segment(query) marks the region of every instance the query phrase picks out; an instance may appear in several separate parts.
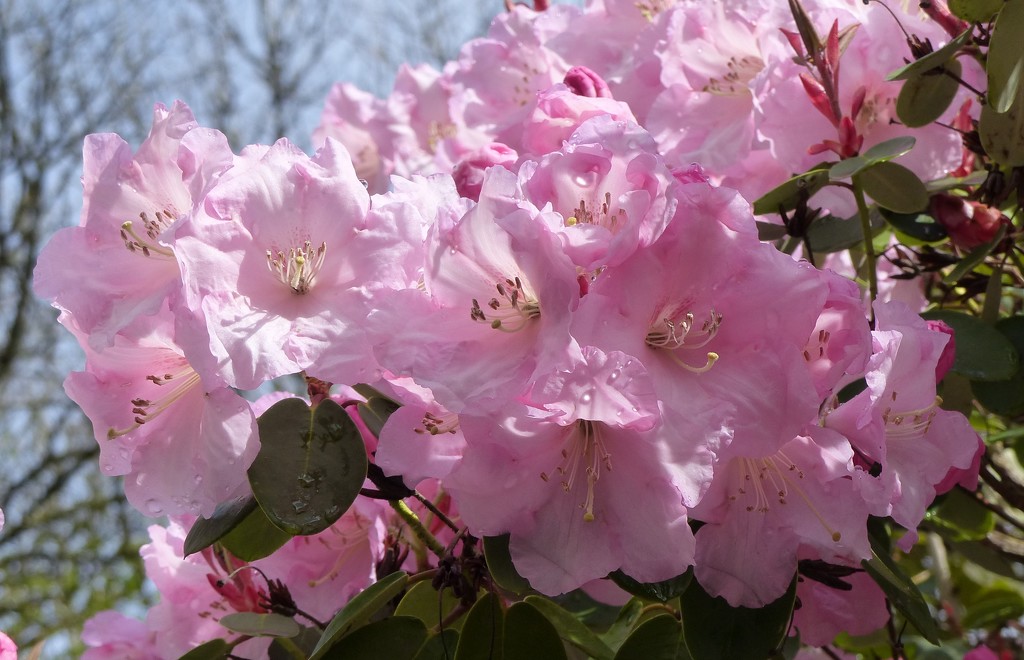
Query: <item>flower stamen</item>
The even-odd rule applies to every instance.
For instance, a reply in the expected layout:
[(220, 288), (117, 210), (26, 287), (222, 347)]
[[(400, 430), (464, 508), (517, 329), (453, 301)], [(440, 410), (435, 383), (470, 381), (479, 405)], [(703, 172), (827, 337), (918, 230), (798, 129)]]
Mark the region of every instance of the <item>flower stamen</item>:
[(485, 305), (491, 311), (485, 312), (477, 299), (473, 298), (470, 313), (471, 320), (488, 324), (494, 329), (506, 332), (516, 332), (525, 328), (530, 321), (540, 317), (540, 303), (526, 292), (519, 277), (496, 283), (497, 297), (492, 297)]
[(171, 389), (164, 395), (154, 400), (138, 397), (131, 400), (135, 423), (124, 429), (109, 428), (107, 434), (108, 439), (113, 439), (127, 434), (137, 429), (146, 423), (151, 421), (188, 393), (201, 381), (199, 376), (190, 365), (182, 359), (182, 367), (174, 373), (155, 374), (147, 375), (145, 379), (157, 386), (172, 385)]
[[(583, 520), (587, 522), (594, 522), (595, 487), (600, 478), (602, 468), (610, 472), (612, 468), (610, 455), (594, 422), (587, 420), (581, 420), (570, 430), (568, 447), (564, 447), (561, 452), (563, 460), (556, 470), (560, 478), (560, 484), (564, 493), (570, 493), (582, 468), (586, 476), (586, 496), (580, 507), (584, 511)], [(547, 483), (550, 479), (549, 474), (543, 472), (539, 475)]]
[(151, 219), (146, 212), (141, 212), (139, 216), (144, 230), (145, 238), (141, 236), (135, 231), (133, 221), (129, 220), (121, 224), (120, 235), (127, 249), (131, 252), (141, 252), (144, 256), (149, 257), (156, 255), (174, 259), (174, 254), (171, 249), (158, 244), (157, 237), (173, 223), (175, 218), (171, 212), (165, 210), (155, 212), (155, 220)]
[(695, 350), (706, 346), (718, 332), (723, 316), (712, 309), (698, 330), (694, 329), (695, 318), (693, 313), (688, 311), (682, 314), (677, 311), (660, 314), (657, 321), (651, 325), (644, 342), (652, 348), (668, 350), (672, 360), (692, 373), (704, 373), (711, 369), (719, 357), (718, 353), (712, 351), (706, 352), (706, 363), (702, 366), (695, 366), (687, 363), (673, 352), (679, 349)]
[(305, 240), (303, 247), (291, 247), (286, 254), (282, 249), (277, 251), (267, 250), (266, 254), (268, 267), (278, 280), (290, 287), (295, 293), (301, 295), (307, 293), (311, 288), (317, 275), (323, 266), (326, 253), (326, 243), (324, 242), (314, 250), (310, 240)]

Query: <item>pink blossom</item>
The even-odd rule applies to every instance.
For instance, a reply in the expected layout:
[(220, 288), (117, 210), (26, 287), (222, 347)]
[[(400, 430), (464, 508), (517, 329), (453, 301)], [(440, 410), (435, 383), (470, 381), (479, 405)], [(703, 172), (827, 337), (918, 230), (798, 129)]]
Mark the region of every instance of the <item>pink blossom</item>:
[(368, 345), (356, 325), (364, 311), (364, 288), (394, 265), (378, 256), (372, 235), (364, 231), (370, 197), (356, 176), (345, 148), (330, 138), (312, 159), (283, 139), (270, 148), (245, 150), (232, 172), (209, 190), (204, 205), (176, 234), (176, 251), (185, 281), (184, 304), (178, 311), (179, 339), (204, 377), (215, 377), (241, 389), (253, 389), (265, 381), (302, 370), (331, 382), (356, 382), (373, 378)]
[(452, 174), (457, 190), (461, 196), (475, 201), (479, 200), (485, 170), (493, 166), (500, 166), (513, 171), (518, 158), (516, 151), (501, 143), (491, 143), (485, 146), (467, 154), (456, 165)]
[[(169, 110), (160, 104), (155, 107), (151, 132), (135, 154), (127, 143), (116, 134), (96, 134), (85, 137), (83, 173), (84, 201), (80, 226), (61, 229), (41, 251), (35, 273), (34, 287), (39, 296), (53, 301), (54, 306), (71, 313), (76, 324), (97, 348), (111, 343), (115, 334), (139, 315), (153, 314), (181, 284), (168, 229), (192, 210), (193, 202), (186, 176), (178, 160), (183, 138), (197, 126), (190, 109), (179, 101)], [(188, 153), (190, 167), (201, 170), (208, 167), (207, 178), (229, 166), (233, 157), (224, 136), (216, 132), (216, 137), (206, 139), (201, 149)]]
[(87, 649), (82, 656), (82, 660), (161, 660), (162, 656), (158, 652), (156, 645), (156, 634), (148, 628), (143, 621), (129, 617), (112, 610), (99, 612), (85, 622), (81, 638)]
[(367, 182), (367, 187), (370, 193), (386, 192), (388, 185), (388, 179), (394, 168), (392, 143), (394, 137), (389, 129), (390, 123), (385, 103), (371, 94), (363, 91), (348, 83), (333, 85), (325, 103), (320, 122), (313, 134), (314, 145), (322, 145), (328, 137), (340, 142), (351, 156), (357, 177)]
[(17, 660), (17, 646), (11, 638), (0, 630), (0, 660)]
[(567, 72), (563, 82), (573, 93), (580, 96), (593, 98), (597, 97), (606, 98), (613, 98), (607, 83), (597, 73), (585, 66), (574, 66)]
[(538, 93), (532, 110), (524, 122), (522, 137), (523, 150), (535, 157), (563, 149), (563, 143), (588, 119), (601, 115), (608, 115), (617, 120), (627, 120), (635, 123), (635, 119), (628, 105), (609, 97), (590, 97), (578, 95), (563, 84), (559, 84)]
[(890, 617), (885, 594), (868, 574), (858, 567), (851, 575), (840, 579), (852, 588), (848, 590), (838, 589), (806, 577), (800, 577), (797, 587), (797, 595), (800, 605), (794, 612), (794, 627), (799, 633), (801, 642), (813, 646), (823, 646), (831, 643), (838, 634), (866, 635), (884, 626)]
[(148, 516), (191, 514), (211, 515), (217, 505), (247, 483), (246, 470), (259, 450), (255, 418), (246, 401), (224, 385), (203, 380), (194, 370), (174, 340), (170, 316), (165, 310), (161, 315), (140, 318), (116, 335), (111, 346), (99, 352), (86, 345), (86, 371), (71, 373), (65, 382), (65, 391), (91, 419), (100, 449), (100, 470), (108, 476), (125, 475), (125, 492), (131, 504)]

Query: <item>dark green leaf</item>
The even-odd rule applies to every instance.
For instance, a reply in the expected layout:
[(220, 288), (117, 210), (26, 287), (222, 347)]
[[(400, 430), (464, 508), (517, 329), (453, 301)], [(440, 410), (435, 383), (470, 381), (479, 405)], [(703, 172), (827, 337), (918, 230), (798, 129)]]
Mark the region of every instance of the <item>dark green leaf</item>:
[[(863, 233), (860, 220), (856, 215), (850, 218), (841, 218), (829, 215), (816, 219), (807, 230), (807, 239), (814, 254), (827, 254), (847, 249), (863, 242)], [(880, 217), (876, 214), (872, 214), (872, 228), (876, 229), (883, 224)]]
[(322, 632), (316, 628), (302, 626), (298, 635), (290, 638), (274, 638), (268, 650), (268, 660), (305, 660), (313, 650)]
[(504, 660), (566, 660), (566, 652), (558, 633), (549, 621), (529, 603), (519, 602), (512, 605), (508, 610), (505, 617), (504, 644)]
[(459, 634), (456, 630), (450, 629), (445, 629), (442, 633), (436, 634), (429, 637), (415, 656), (415, 660), (452, 660), (458, 641)]
[(393, 616), (366, 625), (344, 637), (322, 656), (326, 660), (413, 660), (427, 638), (427, 630), (422, 621), (412, 617)]
[(866, 150), (861, 156), (873, 164), (875, 163), (888, 161), (910, 152), (916, 143), (916, 139), (911, 136), (901, 136), (878, 143)]
[[(434, 588), (430, 581), (421, 581), (413, 585), (403, 597), (395, 611), (395, 616), (409, 616), (417, 618), (424, 622), (429, 629), (439, 626), (460, 602), (458, 598), (454, 596), (451, 587), (446, 587), (441, 594)], [(465, 615), (450, 623), (446, 626), (456, 631), (460, 630), (465, 620)]]
[(941, 528), (944, 538), (955, 541), (976, 540), (984, 539), (995, 526), (995, 518), (993, 513), (987, 509), (972, 496), (962, 489), (955, 488), (943, 498), (941, 505), (926, 514), (926, 519), (937, 527)]
[(243, 521), (258, 506), (254, 497), (250, 495), (244, 495), (218, 505), (211, 518), (198, 518), (192, 526), (187, 535), (184, 544), (184, 558), (208, 547), (219, 540), (232, 529)]
[(731, 660), (737, 658), (767, 658), (785, 640), (796, 599), (796, 576), (783, 596), (759, 609), (730, 606), (723, 598), (710, 596), (695, 578), (681, 598), (685, 645), (692, 656), (704, 660)]
[(616, 619), (605, 633), (601, 634), (601, 638), (612, 649), (617, 651), (631, 632), (643, 613), (644, 603), (640, 598), (632, 597), (621, 609)]
[(988, 104), (996, 113), (1005, 113), (1018, 97), (1018, 91), (1024, 71), (1024, 48), (1022, 48), (1022, 35), (1024, 35), (1024, 0), (1006, 0), (996, 19), (991, 35), (987, 54), (986, 67), (988, 82)]
[(619, 649), (615, 656), (615, 660), (676, 660), (681, 639), (682, 625), (672, 615), (664, 614), (655, 617), (644, 622), (634, 630)]
[(922, 314), (923, 318), (930, 320), (941, 320), (953, 328), (955, 334), (956, 350), (952, 371), (963, 375), (975, 381), (993, 381), (1010, 379), (1018, 369), (1018, 354), (1010, 340), (1000, 331), (977, 318), (961, 312), (946, 310), (932, 310)]
[(877, 537), (871, 534), (872, 559), (862, 561), (862, 566), (883, 591), (889, 600), (924, 637), (933, 643), (938, 643), (938, 629), (934, 619), (917, 587), (892, 558), (887, 549), (883, 548)]
[(863, 187), (865, 193), (869, 196), (880, 206), (901, 213), (915, 213), (927, 207), (930, 198), (924, 185), (912, 171), (901, 165), (891, 162), (880, 162), (861, 172), (857, 176)]
[(293, 637), (299, 634), (301, 627), (294, 619), (275, 613), (236, 612), (223, 616), (219, 621), (222, 626), (234, 632), (246, 635), (254, 636)]
[(230, 654), (233, 647), (225, 639), (214, 639), (203, 644), (191, 650), (179, 658), (179, 660), (221, 660), (227, 658)]
[(618, 569), (609, 576), (619, 587), (631, 594), (640, 597), (665, 603), (679, 596), (684, 592), (692, 578), (692, 570), (669, 580), (653, 583), (640, 583)]
[(775, 223), (760, 221), (756, 221), (756, 225), (758, 230), (758, 236), (759, 240), (768, 242), (777, 240), (786, 236), (787, 232), (785, 226)]
[[(972, 388), (978, 400), (986, 409), (997, 414), (1013, 417), (1024, 415), (1024, 371), (1018, 362), (1018, 368), (1012, 377), (1006, 380), (973, 383)], [(1016, 316), (1002, 319), (995, 324), (995, 329), (1002, 333), (1014, 347), (1019, 357), (1024, 356), (1024, 316)]]
[(970, 23), (987, 23), (999, 10), (1003, 4), (1003, 0), (948, 0), (948, 7), (953, 14), (962, 19)]
[(504, 649), (504, 614), (499, 597), (493, 593), (486, 593), (474, 604), (467, 617), (460, 635), (454, 658), (458, 660), (502, 660)]
[(834, 181), (848, 178), (872, 165), (870, 161), (863, 156), (852, 156), (841, 161), (832, 166), (829, 171), (829, 178)]
[[(958, 80), (962, 72), (962, 65), (956, 59), (948, 61), (941, 69), (935, 69), (926, 74), (909, 78), (904, 83), (898, 95), (896, 109), (897, 115), (904, 125), (910, 127), (921, 127), (927, 125), (940, 118), (949, 107), (960, 88)], [(940, 70), (944, 73), (935, 73)]]
[(526, 597), (525, 601), (533, 606), (539, 611), (552, 623), (562, 639), (577, 647), (597, 660), (612, 660), (614, 655), (611, 649), (593, 632), (568, 611), (544, 597), (532, 595)]
[(793, 177), (767, 193), (753, 203), (753, 211), (755, 215), (774, 214), (778, 213), (780, 209), (787, 211), (795, 209), (802, 195), (812, 196), (828, 183), (829, 179), (828, 167), (831, 163), (825, 163), (816, 166), (807, 172)]
[(483, 549), (488, 568), (495, 583), (502, 588), (516, 594), (525, 593), (531, 589), (529, 582), (518, 573), (511, 559), (509, 548), (510, 534), (506, 534), (498, 536), (483, 538)]
[(366, 623), (374, 614), (405, 589), (409, 576), (402, 571), (385, 577), (358, 594), (331, 620), (316, 646), (310, 660), (322, 657), (327, 650), (351, 631)]
[(1018, 99), (1005, 113), (999, 113), (990, 105), (982, 106), (978, 127), (981, 144), (987, 154), (996, 162), (1005, 166), (1018, 167), (1024, 165), (1024, 85), (1018, 88)]
[(357, 409), (361, 419), (374, 436), (379, 438), (381, 430), (391, 415), (402, 406), (386, 397), (369, 397), (366, 402), (358, 404)]
[(881, 209), (880, 213), (891, 226), (904, 234), (918, 240), (929, 242), (935, 242), (945, 239), (948, 235), (945, 227), (936, 221), (932, 216), (925, 213), (912, 213), (908, 214), (898, 213), (885, 209)]
[(279, 402), (266, 411), (258, 420), (261, 449), (248, 472), (250, 485), (257, 500), (271, 522), (279, 528), (293, 535), (311, 535), (326, 529), (339, 519), (355, 500), (366, 476), (367, 460), (364, 444), (357, 428), (343, 408), (331, 400), (325, 400), (312, 409), (301, 399), (289, 398)]
[(969, 28), (946, 44), (933, 52), (892, 72), (886, 76), (886, 80), (892, 81), (899, 80), (904, 80), (910, 77), (920, 75), (930, 70), (943, 65), (952, 59), (956, 53), (969, 39), (973, 30)]
[(256, 506), (241, 522), (222, 538), (220, 542), (229, 552), (238, 558), (249, 562), (269, 556), (291, 539), (292, 535), (276, 527), (269, 519), (260, 507)]
[(1024, 599), (1019, 592), (1005, 587), (994, 587), (986, 589), (975, 597), (966, 607), (966, 611), (961, 621), (964, 626), (971, 628), (984, 628), (1000, 625), (1024, 615)]

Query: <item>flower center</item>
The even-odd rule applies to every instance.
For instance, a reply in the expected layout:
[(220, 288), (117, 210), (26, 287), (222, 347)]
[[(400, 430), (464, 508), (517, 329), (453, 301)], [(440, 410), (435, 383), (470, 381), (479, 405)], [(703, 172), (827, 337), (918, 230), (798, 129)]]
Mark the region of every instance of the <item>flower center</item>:
[(652, 348), (668, 350), (671, 358), (682, 367), (694, 373), (703, 373), (709, 370), (719, 358), (718, 354), (710, 351), (706, 353), (706, 363), (702, 366), (692, 366), (675, 353), (678, 349), (693, 350), (700, 349), (709, 343), (717, 333), (723, 317), (712, 308), (699, 327), (695, 327), (695, 315), (689, 311), (683, 312), (680, 307), (663, 310), (651, 325), (645, 339), (645, 343)]
[(571, 215), (565, 219), (565, 225), (571, 227), (580, 223), (603, 226), (613, 233), (626, 224), (626, 211), (620, 207), (612, 213), (610, 193), (604, 192), (604, 200), (598, 209), (588, 208), (586, 201), (581, 199)]
[(431, 435), (437, 435), (446, 433), (455, 434), (459, 428), (459, 419), (457, 414), (453, 413), (444, 413), (436, 415), (428, 411), (424, 413), (420, 427), (415, 428), (413, 432), (421, 434), (428, 433)]
[(667, 10), (672, 4), (674, 0), (640, 0), (634, 3), (636, 7), (647, 21), (653, 22), (656, 16), (663, 11)]
[(164, 210), (155, 212), (155, 218), (150, 218), (146, 212), (141, 212), (139, 216), (142, 224), (142, 235), (136, 232), (134, 222), (130, 220), (124, 222), (121, 226), (120, 235), (127, 249), (132, 252), (140, 252), (147, 257), (160, 256), (173, 259), (174, 255), (172, 249), (159, 245), (156, 238), (167, 229), (174, 221), (175, 217), (171, 211)]
[[(882, 414), (886, 435), (890, 439), (915, 439), (923, 437), (928, 431), (931, 423), (936, 415), (936, 411), (942, 402), (941, 397), (936, 396), (930, 404), (922, 408), (906, 411), (894, 412), (892, 406), (886, 407)], [(894, 390), (890, 398), (895, 405), (898, 393)]]
[[(561, 451), (562, 461), (556, 469), (564, 493), (571, 493), (579, 474), (585, 474), (587, 492), (584, 502), (579, 506), (584, 510), (583, 519), (586, 523), (595, 521), (594, 508), (594, 495), (595, 487), (601, 475), (602, 465), (606, 471), (611, 471), (612, 467), (609, 453), (595, 423), (588, 420), (581, 420), (570, 430), (568, 443)], [(547, 483), (551, 477), (542, 471), (540, 476)]]
[(828, 524), (798, 483), (804, 479), (804, 473), (781, 451), (774, 455), (763, 458), (738, 458), (738, 465), (741, 475), (741, 485), (729, 494), (729, 501), (745, 500), (744, 510), (751, 513), (768, 513), (774, 502), (782, 506), (787, 505), (789, 496), (794, 493), (804, 501), (815, 517), (829, 534), (834, 542), (841, 541), (841, 533), (835, 530)]
[(440, 122), (433, 120), (429, 122), (427, 130), (427, 149), (431, 154), (436, 153), (438, 145), (445, 139), (452, 138), (457, 135), (457, 128), (452, 122)]
[(764, 63), (759, 57), (748, 55), (738, 58), (734, 56), (730, 57), (726, 65), (728, 71), (719, 78), (711, 78), (701, 90), (705, 92), (721, 96), (736, 96), (750, 94), (749, 83), (764, 67)]
[(538, 301), (525, 290), (520, 277), (495, 283), (498, 296), (491, 298), (486, 304), (486, 309), (479, 304), (478, 299), (472, 299), (471, 317), (474, 321), (487, 323), (494, 329), (510, 332), (515, 332), (523, 329), (532, 320), (540, 317), (540, 306)]
[(123, 429), (110, 428), (107, 433), (108, 439), (113, 439), (127, 434), (137, 429), (146, 423), (151, 421), (193, 389), (201, 381), (199, 376), (183, 357), (176, 360), (177, 370), (168, 373), (147, 375), (145, 379), (155, 385), (161, 387), (169, 386), (166, 392), (161, 392), (162, 396), (154, 399), (138, 397), (131, 400), (134, 423), (128, 427)]
[(812, 336), (803, 352), (804, 361), (811, 362), (823, 358), (827, 351), (830, 338), (830, 332), (822, 328), (817, 334)]
[(325, 241), (314, 250), (310, 241), (306, 240), (302, 247), (290, 247), (288, 252), (267, 250), (266, 254), (268, 267), (278, 280), (290, 287), (295, 293), (301, 295), (307, 293), (310, 289), (325, 260), (326, 248)]

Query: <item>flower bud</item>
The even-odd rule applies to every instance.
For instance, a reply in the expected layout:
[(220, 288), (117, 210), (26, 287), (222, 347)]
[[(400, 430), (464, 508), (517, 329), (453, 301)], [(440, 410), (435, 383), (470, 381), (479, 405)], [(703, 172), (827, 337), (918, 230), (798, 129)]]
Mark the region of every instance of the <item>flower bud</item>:
[(566, 74), (564, 82), (572, 92), (580, 96), (592, 97), (612, 98), (612, 94), (606, 82), (596, 73), (587, 67), (583, 66), (573, 66)]
[(1010, 221), (997, 209), (978, 202), (971, 201), (952, 195), (944, 193), (933, 196), (931, 202), (931, 211), (936, 220), (946, 229), (955, 245), (960, 248), (969, 250), (992, 240), (1002, 224)]
[(485, 170), (493, 166), (498, 165), (511, 169), (518, 159), (518, 155), (515, 150), (502, 143), (491, 143), (470, 153), (458, 163), (454, 169), (453, 176), (458, 193), (464, 197), (478, 202)]

